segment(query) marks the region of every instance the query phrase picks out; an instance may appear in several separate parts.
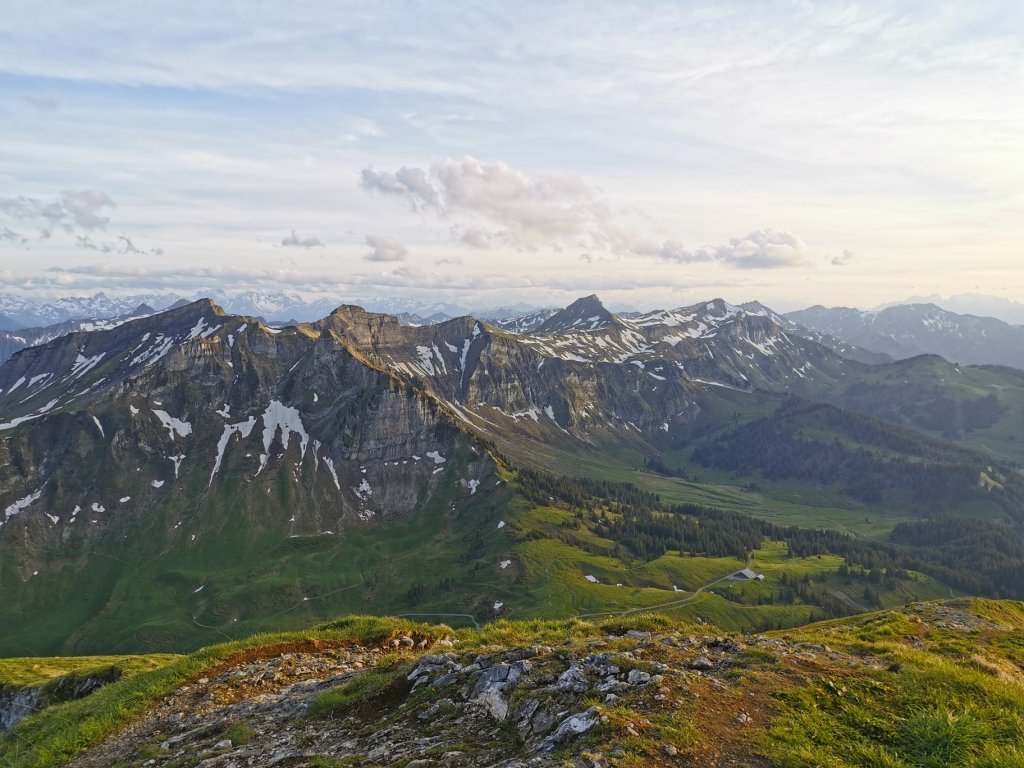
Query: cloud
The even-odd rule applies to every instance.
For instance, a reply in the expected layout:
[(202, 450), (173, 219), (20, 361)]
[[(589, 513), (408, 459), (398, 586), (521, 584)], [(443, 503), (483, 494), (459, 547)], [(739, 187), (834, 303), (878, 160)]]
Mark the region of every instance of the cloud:
[(96, 190), (63, 191), (58, 198), (49, 201), (45, 201), (22, 195), (0, 199), (0, 211), (13, 219), (35, 223), (40, 226), (40, 232), (50, 232), (58, 226), (69, 232), (79, 230), (92, 231), (105, 229), (111, 219), (101, 214), (105, 209), (116, 207), (114, 202), (106, 193)]
[(369, 253), (364, 256), (365, 260), (380, 262), (392, 262), (405, 260), (408, 254), (407, 247), (393, 237), (374, 235), (367, 235), (365, 239), (366, 243), (371, 249)]
[(808, 264), (809, 248), (799, 236), (788, 232), (771, 229), (753, 231), (742, 238), (735, 238), (723, 245), (705, 247), (693, 250), (687, 249), (681, 244), (669, 241), (663, 244), (655, 255), (663, 260), (678, 263), (688, 263), (716, 261), (741, 269), (769, 269), (804, 266)]
[(478, 249), (486, 249), (490, 247), (490, 243), (493, 235), (481, 229), (473, 227), (465, 230), (458, 234), (456, 238), (457, 242)]
[(362, 169), (360, 176), (360, 186), (367, 191), (404, 198), (413, 210), (440, 209), (440, 203), (437, 191), (428, 178), (427, 172), (419, 168), (403, 168), (394, 173), (384, 172), (377, 172), (370, 168)]
[(87, 230), (104, 229), (109, 222), (109, 218), (99, 215), (103, 209), (115, 207), (114, 201), (106, 194), (97, 190), (82, 190), (80, 191), (66, 191), (62, 193), (59, 203), (53, 204), (44, 209), (44, 216), (52, 220), (59, 214), (57, 220), (63, 223), (69, 220), (77, 227)]
[(288, 247), (297, 247), (309, 249), (315, 247), (324, 247), (324, 245), (317, 237), (302, 237), (297, 234), (295, 230), (291, 230), (291, 234), (281, 240), (281, 246)]
[(675, 263), (716, 262), (739, 269), (769, 269), (807, 265), (809, 249), (800, 236), (774, 229), (758, 230), (720, 245), (689, 250), (678, 240), (659, 241), (633, 232), (624, 225), (625, 214), (615, 212), (597, 189), (578, 177), (559, 174), (527, 174), (502, 162), (486, 163), (468, 155), (460, 160), (448, 159), (432, 163), (429, 168), (403, 167), (393, 173), (363, 168), (359, 185), (368, 192), (403, 199), (414, 212), (434, 212), (440, 219), (463, 218), (487, 223), (488, 229), (472, 224), (455, 223), (449, 228), (455, 242), (482, 250), (499, 242), (521, 250), (536, 250), (543, 247), (559, 252), (571, 246), (623, 256), (649, 257)]
[(832, 258), (830, 263), (834, 266), (844, 266), (850, 263), (855, 257), (855, 253), (845, 248), (841, 254)]
[[(111, 219), (105, 215), (106, 209), (116, 208), (116, 203), (104, 192), (97, 190), (73, 190), (62, 192), (58, 197), (48, 200), (21, 195), (0, 199), (0, 215), (35, 228), (35, 241), (51, 240), (55, 234), (71, 236), (77, 248), (105, 253), (116, 253), (132, 255), (163, 255), (163, 250), (159, 248), (144, 248), (137, 246), (133, 240), (124, 234), (117, 235), (114, 239), (94, 240), (93, 235), (105, 231)], [(20, 237), (0, 236), (0, 241), (5, 240), (23, 245), (29, 244), (29, 237), (18, 235)], [(5, 227), (4, 232), (11, 232), (10, 228)]]
[(434, 263), (438, 265), (461, 265), (464, 263), (462, 258), (458, 256), (452, 257), (445, 257), (436, 259)]
[(164, 251), (160, 248), (148, 249), (141, 249), (136, 246), (131, 239), (123, 235), (118, 235), (115, 240), (95, 241), (88, 235), (75, 235), (76, 247), (86, 250), (91, 250), (103, 253), (113, 253), (125, 255), (163, 255)]
[(19, 233), (16, 232), (5, 226), (0, 232), (0, 241), (5, 241), (17, 242), (23, 244), (27, 242), (27, 239)]
[(460, 160), (448, 159), (432, 163), (429, 169), (404, 167), (393, 173), (362, 169), (359, 186), (368, 191), (405, 200), (413, 211), (432, 211), (442, 218), (464, 216), (484, 220), (499, 230), (490, 234), (477, 227), (467, 227), (459, 240), (473, 247), (487, 247), (495, 238), (517, 248), (530, 250), (571, 240), (607, 241), (610, 235), (606, 230), (611, 217), (610, 209), (593, 188), (578, 178), (559, 174), (528, 175), (501, 162), (487, 163), (467, 155)]

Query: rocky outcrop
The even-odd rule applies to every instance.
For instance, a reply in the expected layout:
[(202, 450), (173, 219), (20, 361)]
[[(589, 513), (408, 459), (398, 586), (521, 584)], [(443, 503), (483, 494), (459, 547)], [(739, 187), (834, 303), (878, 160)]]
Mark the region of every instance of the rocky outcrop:
[[(644, 765), (754, 765), (742, 729), (767, 724), (772, 699), (748, 690), (742, 681), (751, 659), (772, 659), (778, 673), (800, 679), (808, 666), (829, 665), (870, 674), (883, 669), (882, 660), (774, 638), (697, 637), (678, 631), (631, 631), (621, 635), (593, 635), (560, 643), (462, 648), (452, 636), (395, 636), (370, 645), (331, 645), (267, 648), (187, 683), (158, 703), (146, 716), (70, 763), (75, 768), (95, 768), (122, 763), (162, 766), (199, 765), (209, 768), (240, 768), (244, 766), (388, 765), (516, 768), (570, 765), (591, 768), (615, 765), (625, 742), (647, 754)], [(678, 731), (662, 728), (682, 706), (707, 729), (733, 731), (737, 734), (716, 744), (713, 755), (678, 740)], [(342, 704), (325, 710), (315, 703), (330, 690), (351, 691)], [(384, 675), (384, 682), (372, 689), (358, 686), (367, 674)]]
[(106, 669), (84, 674), (72, 674), (57, 678), (42, 686), (33, 686), (18, 688), (10, 686), (0, 686), (0, 732), (8, 730), (21, 720), (49, 706), (86, 697), (105, 685), (119, 680), (122, 676), (122, 670), (115, 665)]

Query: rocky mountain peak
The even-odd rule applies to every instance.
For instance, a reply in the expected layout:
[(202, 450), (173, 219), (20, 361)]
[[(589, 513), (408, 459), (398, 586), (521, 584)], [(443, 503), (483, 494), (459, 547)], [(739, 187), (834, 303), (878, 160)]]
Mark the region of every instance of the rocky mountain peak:
[(575, 301), (564, 309), (554, 314), (536, 329), (535, 334), (557, 334), (584, 331), (595, 331), (616, 325), (619, 321), (618, 317), (606, 309), (597, 295), (593, 294)]

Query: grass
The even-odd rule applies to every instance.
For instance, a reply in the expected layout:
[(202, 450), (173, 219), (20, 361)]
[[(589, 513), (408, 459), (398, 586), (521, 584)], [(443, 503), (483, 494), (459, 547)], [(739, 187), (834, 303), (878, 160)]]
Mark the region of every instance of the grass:
[[(763, 751), (781, 768), (884, 766), (895, 768), (943, 768), (954, 765), (969, 768), (1024, 766), (1024, 686), (998, 671), (1006, 660), (1005, 641), (1019, 636), (1022, 625), (1021, 604), (986, 601), (961, 601), (948, 604), (975, 616), (993, 615), (1005, 621), (1000, 626), (969, 629), (943, 629), (937, 621), (924, 633), (915, 616), (898, 613), (885, 613), (808, 627), (789, 634), (804, 641), (827, 641), (831, 647), (855, 651), (869, 650), (887, 660), (888, 668), (870, 676), (819, 675), (811, 685), (778, 695), (780, 712), (763, 741)], [(919, 637), (915, 644), (906, 643), (906, 637)]]
[(39, 687), (58, 679), (72, 674), (87, 678), (91, 673), (108, 670), (113, 667), (120, 669), (123, 677), (130, 677), (142, 672), (154, 670), (180, 660), (181, 656), (173, 654), (151, 654), (145, 655), (55, 657), (0, 658), (0, 687), (7, 686), (14, 688)]
[(371, 706), (397, 688), (407, 689), (408, 685), (404, 678), (412, 668), (410, 664), (393, 664), (385, 666), (377, 666), (354, 678), (319, 694), (312, 701), (307, 712), (307, 716), (314, 717), (329, 715), (336, 716), (354, 709)]

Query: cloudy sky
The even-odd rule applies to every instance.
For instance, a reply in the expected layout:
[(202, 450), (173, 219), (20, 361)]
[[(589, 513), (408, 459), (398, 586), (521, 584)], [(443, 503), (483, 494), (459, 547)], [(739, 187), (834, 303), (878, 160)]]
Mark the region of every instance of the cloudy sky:
[(784, 310), (809, 303), (872, 305), (917, 294), (983, 292), (1019, 299), (1024, 293), (1024, 4), (1014, 1), (845, 3), (794, 1), (465, 3), (189, 2), (6, 0), (0, 29), (0, 291), (37, 295), (221, 289), (293, 290), (311, 297), (420, 296), (472, 304), (561, 303), (596, 290), (614, 307), (676, 306), (718, 295), (736, 301), (758, 298)]

